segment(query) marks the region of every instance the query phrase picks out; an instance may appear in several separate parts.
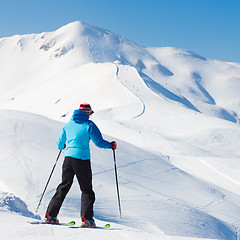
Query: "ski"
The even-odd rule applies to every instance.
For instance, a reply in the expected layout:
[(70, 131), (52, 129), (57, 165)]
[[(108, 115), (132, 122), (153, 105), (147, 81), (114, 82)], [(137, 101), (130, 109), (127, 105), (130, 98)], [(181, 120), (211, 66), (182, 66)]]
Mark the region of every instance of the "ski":
[(82, 229), (91, 229), (89, 228), (94, 229), (109, 229), (110, 228), (110, 224), (106, 224), (105, 226), (100, 226), (90, 227), (92, 226), (87, 227), (75, 226), (71, 226), (68, 228), (73, 228), (77, 229), (81, 228)]
[(66, 223), (62, 222), (57, 224), (55, 223), (47, 223), (40, 221), (31, 221), (33, 222), (29, 222), (27, 223), (34, 224), (38, 224), (53, 225), (68, 226), (74, 226), (75, 225), (75, 221), (70, 221), (72, 222)]

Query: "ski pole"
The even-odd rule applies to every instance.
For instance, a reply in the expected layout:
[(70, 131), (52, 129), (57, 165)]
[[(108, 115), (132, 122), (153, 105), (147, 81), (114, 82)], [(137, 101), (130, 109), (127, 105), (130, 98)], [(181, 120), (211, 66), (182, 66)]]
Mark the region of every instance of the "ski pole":
[(117, 190), (118, 202), (119, 208), (120, 218), (122, 219), (121, 207), (120, 202), (119, 189), (118, 184), (117, 171), (116, 162), (115, 149), (113, 149), (114, 164), (115, 171), (116, 185)]
[(39, 208), (44, 195), (50, 180), (54, 170), (57, 164), (57, 162), (59, 158), (62, 151), (61, 149), (58, 154), (57, 158), (51, 172), (45, 187), (41, 197), (39, 203), (37, 207), (36, 212), (37, 213)]

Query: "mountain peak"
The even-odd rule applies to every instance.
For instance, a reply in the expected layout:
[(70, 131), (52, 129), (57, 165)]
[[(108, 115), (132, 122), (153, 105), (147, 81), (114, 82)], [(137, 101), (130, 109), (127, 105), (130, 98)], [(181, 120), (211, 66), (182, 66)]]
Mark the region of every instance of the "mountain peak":
[[(0, 59), (3, 64), (0, 67), (0, 71), (3, 78), (8, 80), (3, 89), (13, 89), (12, 85), (20, 87), (16, 89), (22, 89), (21, 81), (25, 82), (23, 86), (28, 86), (34, 78), (34, 82), (42, 82), (55, 76), (61, 76), (67, 72), (81, 66), (91, 63), (110, 63), (115, 72), (111, 77), (120, 79), (120, 75), (128, 69), (132, 70), (131, 82), (138, 78), (138, 84), (144, 83), (154, 94), (156, 94), (166, 101), (169, 101), (191, 109), (197, 112), (202, 112), (212, 116), (216, 116), (234, 122), (238, 121), (239, 104), (240, 98), (238, 93), (239, 85), (238, 77), (240, 71), (238, 65), (235, 65), (207, 59), (187, 50), (174, 48), (153, 48), (142, 46), (128, 40), (112, 32), (84, 22), (76, 21), (64, 26), (53, 32), (20, 36), (5, 39), (0, 42)], [(134, 89), (129, 90), (136, 95), (140, 94)], [(124, 70), (120, 72), (120, 66), (125, 66)], [(228, 86), (226, 83), (226, 73), (228, 77)], [(14, 96), (3, 98), (5, 99), (14, 98)], [(8, 72), (9, 66), (13, 70)], [(224, 86), (224, 95), (222, 94), (223, 86)], [(234, 101), (230, 96), (234, 96)], [(25, 70), (28, 65), (28, 71)], [(123, 80), (125, 87), (127, 85)], [(129, 88), (133, 88), (128, 84)]]
[(76, 22), (72, 22), (65, 25), (61, 27), (57, 30), (56, 31), (57, 33), (72, 32), (82, 32), (82, 31), (85, 27), (86, 24), (82, 22), (78, 21), (74, 21)]

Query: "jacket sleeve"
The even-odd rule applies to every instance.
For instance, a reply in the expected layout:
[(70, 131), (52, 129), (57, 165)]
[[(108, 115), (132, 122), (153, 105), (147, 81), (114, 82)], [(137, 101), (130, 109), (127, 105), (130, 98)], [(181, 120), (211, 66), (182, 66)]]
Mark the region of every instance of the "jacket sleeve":
[(57, 146), (59, 150), (63, 150), (64, 149), (67, 138), (66, 140), (66, 134), (65, 127), (63, 127), (59, 134), (58, 138), (56, 144), (57, 142)]
[(89, 131), (90, 137), (93, 142), (97, 147), (102, 148), (108, 149), (112, 147), (112, 144), (109, 142), (103, 139), (102, 135), (100, 131), (96, 125), (91, 121), (90, 122), (89, 127)]

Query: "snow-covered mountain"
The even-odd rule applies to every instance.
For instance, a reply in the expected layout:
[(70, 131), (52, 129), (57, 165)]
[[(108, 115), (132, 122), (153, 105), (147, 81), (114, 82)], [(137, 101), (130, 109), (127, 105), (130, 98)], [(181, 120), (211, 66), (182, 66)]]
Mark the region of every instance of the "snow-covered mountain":
[[(55, 143), (58, 132), (81, 102), (90, 102), (95, 112), (93, 119), (108, 140), (117, 139), (118, 144), (117, 157), (124, 220), (119, 224), (113, 172), (112, 153), (92, 146), (92, 159), (95, 191), (97, 196), (95, 215), (98, 221), (111, 221), (116, 227), (118, 236), (124, 239), (193, 239), (197, 238), (222, 239), (238, 239), (240, 201), (240, 179), (239, 175), (240, 139), (239, 121), (240, 117), (240, 63), (229, 63), (208, 59), (186, 50), (173, 48), (156, 48), (141, 46), (109, 31), (81, 22), (73, 22), (53, 32), (9, 37), (0, 39), (0, 122), (0, 143), (1, 147), (0, 160), (0, 207), (3, 217), (10, 219), (15, 217), (9, 211), (18, 212), (28, 218), (35, 209), (57, 154)], [(79, 187), (74, 186), (64, 204), (60, 217), (65, 218), (79, 218)], [(61, 166), (57, 167), (39, 213), (44, 214), (47, 204), (60, 180)], [(16, 222), (36, 235), (40, 232), (20, 221)], [(66, 230), (64, 238), (75, 239), (75, 233)], [(53, 226), (43, 226), (45, 231), (59, 231)], [(115, 236), (111, 233), (104, 233), (99, 236), (105, 239)], [(8, 235), (3, 224), (4, 237), (14, 239), (15, 234)], [(95, 238), (96, 234), (89, 233)], [(27, 233), (26, 239), (31, 238)]]
[[(108, 31), (80, 22), (74, 22), (63, 27), (54, 32), (10, 37), (1, 39), (0, 43), (1, 101), (1, 108), (15, 108), (32, 111), (57, 118), (68, 112), (83, 99), (91, 100), (95, 95), (99, 100), (101, 95), (100, 106), (95, 106), (97, 110), (133, 104), (138, 104), (141, 92), (141, 84), (153, 93), (157, 94), (165, 102), (176, 103), (192, 110), (236, 122), (239, 118), (240, 106), (239, 86), (240, 64), (234, 63), (228, 63), (207, 59), (186, 50), (171, 48), (151, 48), (138, 45)], [(131, 91), (127, 99), (123, 101), (122, 95), (129, 90)], [(109, 92), (112, 103), (104, 104), (109, 97), (105, 92)], [(131, 78), (132, 82), (126, 82), (122, 78), (126, 79), (126, 75)], [(39, 106), (37, 110), (35, 104)]]

